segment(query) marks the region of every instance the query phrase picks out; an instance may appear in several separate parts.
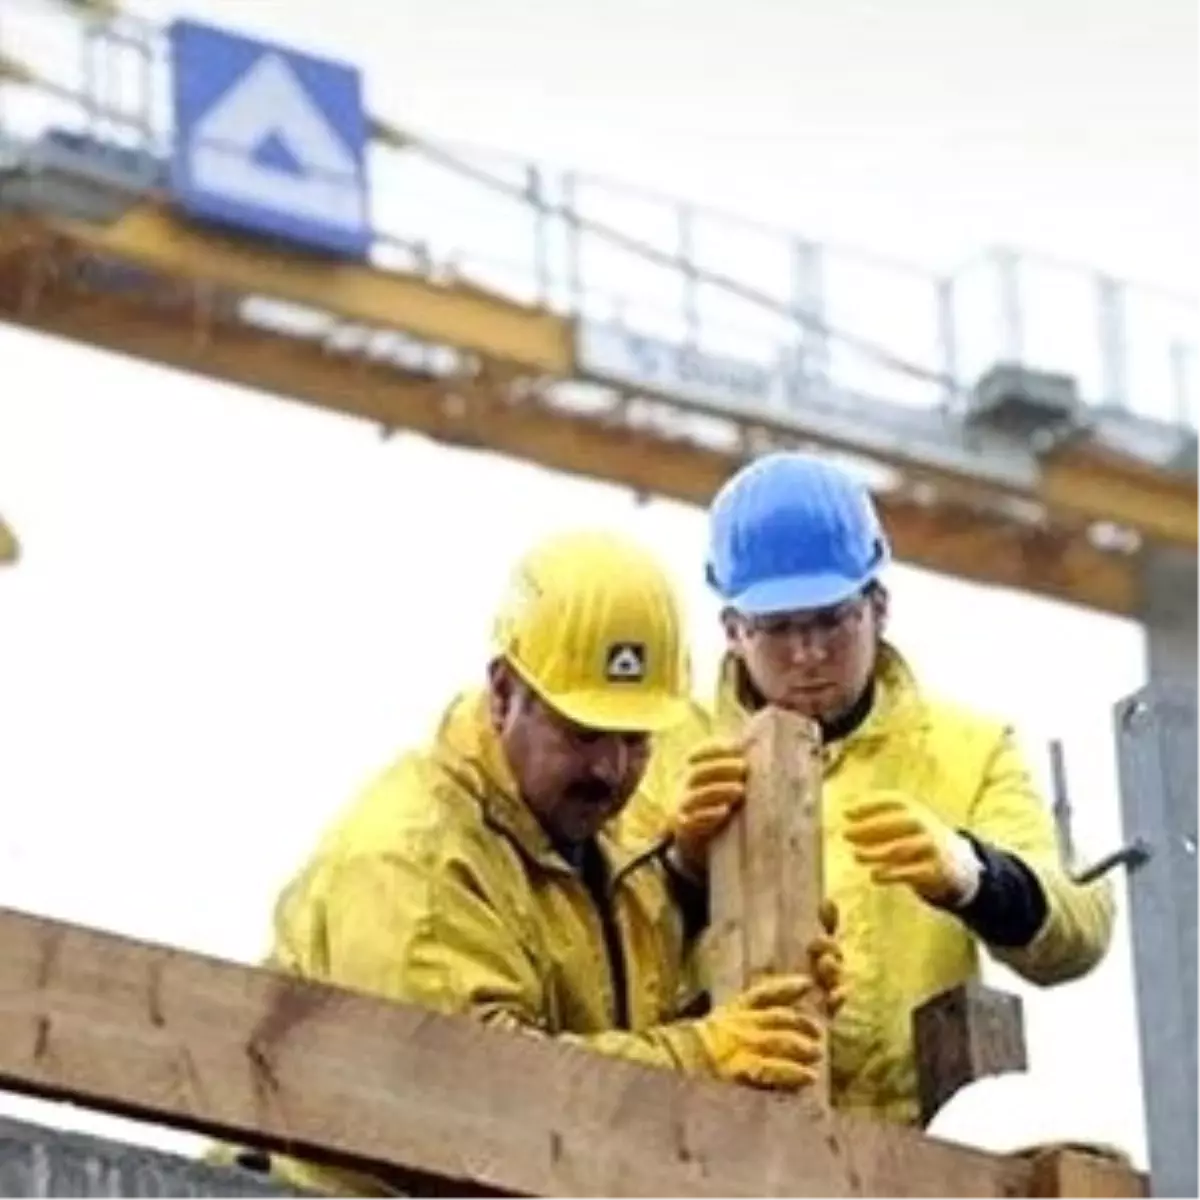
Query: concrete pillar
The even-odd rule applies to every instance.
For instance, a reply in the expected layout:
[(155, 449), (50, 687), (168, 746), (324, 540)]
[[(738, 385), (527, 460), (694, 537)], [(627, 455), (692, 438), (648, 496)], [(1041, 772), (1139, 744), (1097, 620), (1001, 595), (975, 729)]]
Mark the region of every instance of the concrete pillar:
[(248, 1172), (215, 1166), (155, 1150), (0, 1117), (0, 1196), (52, 1197), (57, 1196), (100, 1197), (104, 1196), (249, 1197), (293, 1196), (303, 1194)]
[(1177, 548), (1154, 548), (1144, 553), (1142, 563), (1142, 601), (1140, 617), (1145, 629), (1147, 644), (1147, 673), (1150, 681), (1173, 679), (1190, 685), (1194, 693), (1197, 685), (1197, 559), (1195, 554)]

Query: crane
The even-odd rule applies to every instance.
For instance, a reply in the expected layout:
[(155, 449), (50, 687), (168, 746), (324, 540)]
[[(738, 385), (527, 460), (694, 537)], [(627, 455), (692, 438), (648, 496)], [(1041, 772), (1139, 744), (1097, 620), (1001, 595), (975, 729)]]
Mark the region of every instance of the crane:
[[(680, 244), (666, 249), (586, 212), (574, 199), (583, 176), (564, 172), (555, 187), (538, 167), (499, 171), (378, 117), (369, 118), (374, 153), (396, 169), (418, 168), (521, 215), (533, 259), (521, 283), (500, 285), (495, 267), (417, 229), (377, 232), (368, 258), (336, 261), (300, 246), (195, 219), (175, 203), (165, 169), (170, 134), (154, 126), (150, 81), (162, 32), (117, 6), (71, 3), (86, 66), (83, 83), (68, 83), (0, 49), (0, 85), (75, 105), (77, 120), (0, 130), (0, 320), (369, 420), (388, 432), (402, 430), (699, 505), (749, 456), (777, 447), (806, 446), (848, 456), (870, 473), (900, 559), (950, 576), (1019, 590), (1142, 621), (1151, 637), (1151, 671), (1180, 664), (1179, 636), (1194, 636), (1197, 499), (1194, 429), (1137, 415), (1120, 403), (1083, 403), (1069, 377), (1029, 370), (1010, 353), (968, 386), (957, 367), (951, 280), (936, 280), (943, 362), (917, 362), (828, 322), (819, 305), (819, 247), (780, 241), (810, 267), (791, 299), (767, 293), (749, 278), (698, 263), (686, 243), (697, 209), (679, 207)], [(622, 301), (593, 287), (586, 273), (600, 248), (677, 280), (685, 309), (682, 334), (662, 338), (623, 315)], [(774, 345), (766, 363), (705, 348), (697, 312), (701, 293), (717, 297)], [(827, 367), (832, 347), (871, 361), (892, 381), (924, 384), (938, 402), (917, 406), (846, 386)], [(114, 60), (147, 63), (139, 95), (116, 99), (104, 85)]]

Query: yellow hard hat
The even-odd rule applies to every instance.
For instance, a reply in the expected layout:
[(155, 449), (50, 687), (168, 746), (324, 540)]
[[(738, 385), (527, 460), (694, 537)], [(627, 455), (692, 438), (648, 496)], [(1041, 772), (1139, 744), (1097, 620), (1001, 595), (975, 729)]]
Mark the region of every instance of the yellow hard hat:
[(0, 566), (15, 564), (20, 557), (20, 544), (14, 532), (0, 516)]
[(597, 730), (654, 732), (676, 723), (684, 714), (688, 691), (687, 660), (679, 602), (669, 579), (652, 556), (635, 543), (612, 533), (585, 531), (554, 535), (534, 547), (517, 564), (494, 626), (495, 648), (547, 704), (577, 724)]

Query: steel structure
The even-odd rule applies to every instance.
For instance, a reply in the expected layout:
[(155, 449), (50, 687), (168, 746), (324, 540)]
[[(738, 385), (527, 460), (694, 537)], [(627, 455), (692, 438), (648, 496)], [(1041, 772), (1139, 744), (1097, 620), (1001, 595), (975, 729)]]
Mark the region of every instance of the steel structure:
[(1140, 856), (1127, 874), (1147, 1129), (1153, 1195), (1197, 1196), (1197, 712), (1195, 687), (1170, 681), (1151, 685), (1116, 705), (1114, 722), (1120, 774), (1123, 825), (1127, 842)]
[[(0, 319), (405, 429), (680, 500), (701, 504), (744, 458), (771, 447), (809, 445), (852, 457), (871, 476), (901, 559), (951, 575), (1035, 593), (1142, 620), (1150, 636), (1150, 664), (1178, 663), (1179, 638), (1195, 640), (1196, 446), (1188, 305), (1068, 267), (1001, 253), (942, 278), (563, 172), (435, 145), (376, 119), (372, 166), (378, 234), (367, 262), (346, 263), (187, 220), (173, 203), (164, 172), (172, 134), (164, 109), (162, 30), (116, 12), (102, 18), (29, 5), (5, 13), (0, 96)], [(1063, 345), (1034, 345), (1046, 330), (1035, 305), (1048, 272), (1067, 290), (1051, 302)], [(19, 44), (32, 20), (62, 23), (42, 58)], [(993, 318), (971, 322), (981, 303)]]
[[(435, 144), (376, 119), (372, 168), (380, 231), (365, 262), (346, 262), (187, 220), (173, 200), (165, 172), (173, 133), (164, 113), (162, 31), (104, 5), (79, 2), (63, 22), (42, 57), (22, 48), (10, 9), (0, 25), (0, 122), (0, 320), (403, 429), (697, 504), (748, 456), (776, 446), (813, 446), (850, 457), (871, 476), (901, 559), (955, 576), (1053, 597), (1140, 620), (1148, 635), (1150, 689), (1118, 706), (1117, 729), (1127, 847), (1111, 860), (1128, 862), (1152, 1163), (1156, 1193), (1195, 1194), (1196, 448), (1191, 307), (1080, 269), (1000, 252), (942, 278), (583, 177)], [(1048, 273), (1065, 286), (1039, 317)], [(0, 523), (0, 560), (16, 558), (16, 541)], [(64, 47), (80, 65), (74, 75), (63, 68)]]

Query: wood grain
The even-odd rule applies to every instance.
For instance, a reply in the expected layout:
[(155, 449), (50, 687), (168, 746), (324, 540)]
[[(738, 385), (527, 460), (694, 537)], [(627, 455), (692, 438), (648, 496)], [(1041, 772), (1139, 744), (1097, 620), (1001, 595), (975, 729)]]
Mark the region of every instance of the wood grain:
[[(820, 932), (819, 909), (823, 894), (820, 732), (815, 723), (793, 713), (769, 707), (756, 714), (747, 729), (748, 780), (745, 806), (713, 844), (710, 855), (711, 981), (714, 1004), (727, 1000), (766, 974), (809, 971), (808, 944)], [(825, 1102), (828, 1097), (828, 1061), (813, 1094)], [(808, 1009), (824, 1023), (816, 994)]]
[(913, 1131), (817, 1112), (811, 1102), (647, 1068), (536, 1037), (485, 1029), (469, 1019), (444, 1016), (73, 925), (0, 909), (0, 1086), (382, 1174), (402, 1171), (504, 1193), (534, 1195), (680, 1196), (1018, 1195), (1030, 1184), (1030, 1165), (936, 1142)]

